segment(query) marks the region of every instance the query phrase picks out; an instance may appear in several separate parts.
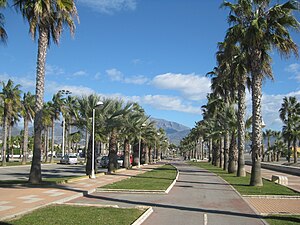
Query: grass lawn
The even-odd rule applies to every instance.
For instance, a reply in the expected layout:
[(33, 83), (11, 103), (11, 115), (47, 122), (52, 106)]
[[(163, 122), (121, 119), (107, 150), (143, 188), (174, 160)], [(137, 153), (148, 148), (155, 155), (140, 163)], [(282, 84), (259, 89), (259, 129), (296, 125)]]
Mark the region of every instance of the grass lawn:
[(266, 216), (264, 219), (271, 225), (299, 225), (300, 223), (300, 215), (272, 215), (270, 216)]
[(55, 205), (39, 209), (29, 214), (25, 215), (19, 219), (6, 222), (7, 225), (11, 224), (12, 225), (42, 225), (72, 224), (81, 225), (118, 225), (120, 224), (125, 225), (129, 225), (133, 223), (145, 210), (139, 209), (131, 209), (109, 208), (90, 207), (82, 206), (77, 206)]
[(250, 180), (250, 176), (248, 173), (246, 177), (238, 177), (237, 178), (235, 174), (229, 174), (225, 171), (220, 168), (214, 166), (209, 163), (197, 162), (191, 162), (191, 165), (197, 166), (208, 170), (216, 174), (221, 177), (233, 186), (240, 194), (245, 195), (295, 195), (300, 196), (300, 193), (297, 192), (290, 189), (286, 187), (267, 180), (263, 179), (263, 184), (265, 184), (261, 187), (257, 187), (249, 186)]
[(102, 188), (115, 189), (121, 189), (142, 190), (166, 190), (174, 180), (176, 178), (177, 172), (175, 168), (173, 166), (169, 165), (165, 165), (163, 166), (139, 175), (111, 184), (105, 186)]

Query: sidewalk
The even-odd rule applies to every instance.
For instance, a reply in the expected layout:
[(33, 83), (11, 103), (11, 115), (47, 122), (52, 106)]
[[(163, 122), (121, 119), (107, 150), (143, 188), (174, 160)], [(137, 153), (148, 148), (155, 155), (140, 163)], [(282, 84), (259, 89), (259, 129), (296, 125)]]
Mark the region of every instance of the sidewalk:
[(139, 169), (124, 170), (111, 175), (100, 175), (95, 179), (84, 178), (70, 183), (63, 184), (52, 186), (37, 186), (39, 187), (25, 186), (17, 185), (13, 187), (0, 187), (0, 221), (6, 220), (33, 210), (43, 206), (48, 205), (54, 203), (62, 203), (82, 196), (85, 194), (89, 194), (95, 191), (96, 188), (99, 187), (128, 178), (128, 177), (143, 173), (161, 165), (156, 164), (152, 165), (143, 166)]
[[(300, 198), (294, 198), (281, 196), (275, 197), (277, 196), (269, 196), (265, 197), (243, 197), (252, 207), (254, 207), (257, 212), (262, 215), (275, 214), (300, 214)], [(280, 175), (288, 177), (288, 183), (287, 187), (300, 192), (300, 177), (266, 169), (261, 169), (262, 177), (266, 179), (271, 180), (272, 175)], [(246, 165), (245, 168), (247, 172), (251, 173), (251, 166)]]
[(243, 200), (241, 196), (234, 191), (229, 184), (214, 174), (201, 168), (191, 166), (183, 162), (171, 162), (176, 166), (179, 172), (179, 176), (175, 185), (168, 194), (116, 193), (109, 193), (97, 192), (69, 201), (70, 204), (103, 205), (115, 205), (121, 207), (149, 206), (153, 208), (153, 212), (143, 225), (183, 225), (181, 224), (190, 225), (242, 225), (263, 225), (265, 224), (250, 206)]

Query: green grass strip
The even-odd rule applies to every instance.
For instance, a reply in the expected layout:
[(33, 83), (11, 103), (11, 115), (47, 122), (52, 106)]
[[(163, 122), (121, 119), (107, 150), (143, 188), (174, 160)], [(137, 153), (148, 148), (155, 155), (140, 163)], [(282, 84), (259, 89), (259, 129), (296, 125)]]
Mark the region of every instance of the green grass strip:
[(177, 172), (176, 168), (175, 168), (171, 165), (165, 165), (163, 166), (147, 172), (115, 183), (104, 186), (102, 188), (115, 189), (139, 190), (166, 190), (174, 180), (176, 178)]
[(299, 225), (300, 223), (300, 215), (273, 215), (271, 216), (267, 216), (263, 218), (271, 225)]
[(132, 224), (145, 210), (140, 209), (106, 208), (93, 207), (83, 206), (75, 206), (57, 205), (53, 205), (55, 206), (50, 206), (36, 210), (29, 214), (25, 215), (19, 219), (15, 220), (8, 221), (7, 224), (16, 225), (42, 225), (40, 224), (47, 225), (69, 224), (84, 225), (120, 225), (118, 224), (127, 225)]
[(245, 195), (281, 195), (296, 196), (300, 196), (300, 193), (297, 192), (290, 189), (286, 187), (275, 183), (268, 180), (263, 179), (263, 186), (261, 187), (249, 186), (250, 180), (250, 176), (248, 173), (246, 177), (238, 177), (234, 174), (230, 174), (222, 169), (218, 167), (214, 166), (209, 163), (197, 162), (192, 162), (189, 164), (196, 166), (206, 169), (216, 174), (221, 177), (234, 187), (240, 194)]

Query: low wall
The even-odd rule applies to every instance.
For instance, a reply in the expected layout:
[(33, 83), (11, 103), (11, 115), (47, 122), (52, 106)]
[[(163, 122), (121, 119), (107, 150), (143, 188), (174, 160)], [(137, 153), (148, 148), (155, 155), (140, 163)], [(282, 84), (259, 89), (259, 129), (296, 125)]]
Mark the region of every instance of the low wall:
[[(282, 165), (275, 164), (262, 162), (261, 164), (261, 168), (272, 170), (289, 174), (294, 175), (300, 176), (300, 169), (299, 167), (295, 167)], [(248, 165), (252, 165), (252, 162), (250, 161), (245, 161), (245, 164)]]

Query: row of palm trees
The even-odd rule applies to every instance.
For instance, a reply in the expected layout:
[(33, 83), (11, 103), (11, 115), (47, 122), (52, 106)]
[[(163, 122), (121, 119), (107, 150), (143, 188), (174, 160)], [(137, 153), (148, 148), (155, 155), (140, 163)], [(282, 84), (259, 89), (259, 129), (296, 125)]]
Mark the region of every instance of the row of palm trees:
[[(298, 1), (288, 1), (282, 4), (274, 4), (269, 0), (239, 0), (234, 3), (224, 1), (222, 7), (229, 8), (230, 12), (228, 17), (229, 27), (227, 31), (223, 42), (218, 43), (219, 50), (216, 54), (217, 65), (212, 72), (207, 74), (212, 78), (211, 92), (207, 97), (208, 102), (203, 108), (203, 120), (199, 122), (195, 128), (200, 132), (196, 132), (196, 137), (203, 136), (209, 139), (210, 149), (213, 153), (212, 162), (216, 165), (219, 163), (230, 172), (236, 172), (238, 176), (245, 176), (244, 160), (246, 120), (246, 106), (245, 102), (246, 96), (246, 88), (249, 89), (252, 95), (252, 114), (250, 118), (250, 124), (252, 128), (251, 139), (252, 168), (250, 182), (250, 186), (262, 186), (261, 168), (262, 152), (262, 116), (261, 111), (262, 89), (262, 82), (264, 78), (269, 78), (273, 79), (271, 64), (271, 50), (276, 49), (282, 57), (289, 57), (292, 53), (297, 56), (298, 52), (297, 46), (291, 38), (289, 30), (291, 29), (299, 31), (300, 25), (292, 11), (299, 10)], [(186, 137), (188, 138), (181, 143), (185, 146), (191, 137)], [(219, 151), (213, 151), (213, 149), (219, 149)], [(190, 136), (193, 136), (192, 131)]]
[[(53, 154), (55, 145), (54, 130), (55, 122), (62, 119), (65, 124), (66, 140), (67, 151), (71, 150), (72, 142), (78, 142), (83, 137), (85, 138), (86, 160), (86, 172), (89, 176), (91, 172), (92, 148), (92, 113), (95, 108), (95, 139), (97, 143), (104, 143), (109, 142), (109, 153), (110, 163), (108, 169), (111, 172), (117, 169), (117, 157), (119, 142), (124, 150), (124, 167), (127, 168), (131, 167), (129, 158), (132, 145), (135, 166), (142, 160), (146, 163), (151, 163), (154, 159), (161, 160), (162, 151), (168, 149), (168, 144), (165, 131), (162, 129), (157, 129), (154, 124), (145, 113), (143, 108), (138, 103), (125, 103), (124, 101), (116, 99), (102, 99), (97, 94), (86, 96), (72, 96), (70, 92), (63, 90), (53, 95), (52, 100), (47, 102), (43, 105), (42, 129), (44, 136), (42, 140), (42, 147), (45, 161), (48, 161), (48, 154), (51, 150), (51, 157), (50, 161), (53, 161)], [(35, 115), (34, 106), (34, 96), (30, 92), (25, 93), (21, 99), (20, 85), (15, 85), (11, 79), (6, 83), (2, 82), (2, 92), (0, 93), (2, 114), (3, 118), (3, 137), (2, 160), (2, 166), (6, 165), (7, 146), (11, 152), (12, 146), (8, 144), (10, 139), (12, 126), (17, 124), (21, 117), (24, 121), (24, 128), (22, 140), (22, 163), (26, 163), (28, 147), (28, 127)], [(100, 109), (94, 107), (101, 100), (104, 102)]]

